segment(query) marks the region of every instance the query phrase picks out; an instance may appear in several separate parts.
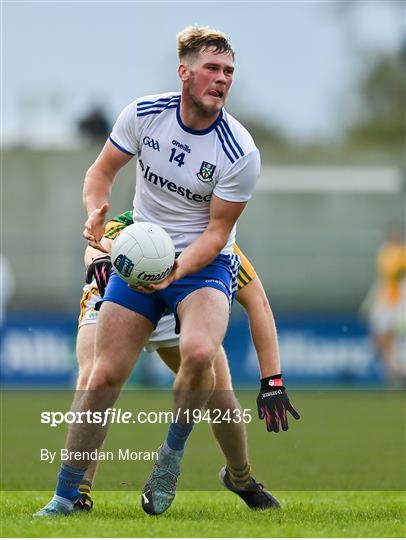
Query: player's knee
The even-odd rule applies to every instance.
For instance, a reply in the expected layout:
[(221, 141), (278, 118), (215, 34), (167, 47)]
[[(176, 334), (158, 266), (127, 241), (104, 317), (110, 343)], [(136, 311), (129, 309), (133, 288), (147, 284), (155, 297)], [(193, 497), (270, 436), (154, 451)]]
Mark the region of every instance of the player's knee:
[(182, 368), (187, 371), (196, 372), (201, 372), (206, 371), (212, 368), (213, 362), (213, 352), (210, 347), (205, 344), (200, 344), (193, 346), (189, 347), (185, 347), (181, 352), (182, 358)]
[(93, 369), (88, 381), (87, 388), (89, 390), (100, 390), (116, 388), (121, 387), (124, 382), (123, 378), (111, 368), (103, 366), (104, 367), (98, 366)]

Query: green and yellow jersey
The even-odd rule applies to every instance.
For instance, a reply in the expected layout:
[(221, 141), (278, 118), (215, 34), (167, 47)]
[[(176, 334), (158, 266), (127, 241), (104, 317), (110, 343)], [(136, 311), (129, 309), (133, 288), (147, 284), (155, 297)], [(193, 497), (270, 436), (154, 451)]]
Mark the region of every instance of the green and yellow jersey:
[(114, 240), (119, 234), (123, 229), (129, 225), (133, 224), (133, 220), (132, 211), (127, 211), (114, 217), (106, 224), (105, 228), (104, 237)]
[(241, 262), (237, 279), (238, 281), (238, 290), (242, 289), (245, 286), (253, 280), (257, 275), (253, 266), (248, 258), (244, 254), (235, 242), (233, 249), (235, 254), (239, 255)]

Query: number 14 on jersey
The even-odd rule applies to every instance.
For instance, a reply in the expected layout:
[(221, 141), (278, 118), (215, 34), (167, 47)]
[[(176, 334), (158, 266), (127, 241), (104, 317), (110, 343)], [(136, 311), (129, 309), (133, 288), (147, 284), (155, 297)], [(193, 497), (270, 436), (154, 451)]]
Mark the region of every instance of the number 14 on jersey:
[(181, 167), (184, 163), (185, 154), (184, 152), (180, 152), (176, 155), (177, 148), (172, 148), (171, 150), (171, 154), (168, 161), (173, 162), (173, 161), (177, 162), (178, 167)]

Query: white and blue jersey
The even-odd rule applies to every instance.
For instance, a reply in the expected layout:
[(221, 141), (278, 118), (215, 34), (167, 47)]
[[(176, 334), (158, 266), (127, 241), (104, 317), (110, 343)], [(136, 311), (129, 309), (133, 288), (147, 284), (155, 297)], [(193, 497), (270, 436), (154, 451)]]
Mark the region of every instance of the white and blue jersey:
[[(113, 128), (110, 138), (111, 142), (122, 151), (138, 158), (135, 196), (134, 201), (134, 220), (147, 221), (159, 224), (170, 234), (178, 253), (193, 242), (206, 228), (209, 222), (209, 208), (212, 194), (226, 201), (244, 202), (250, 199), (260, 171), (260, 156), (252, 138), (246, 129), (223, 109), (216, 120), (209, 128), (198, 131), (189, 128), (183, 124), (180, 115), (180, 93), (167, 93), (139, 98), (123, 110)], [(235, 226), (222, 253), (227, 254), (232, 253), (235, 236)]]
[[(181, 252), (203, 233), (209, 223), (210, 213), (210, 202), (213, 194), (226, 201), (243, 202), (249, 200), (259, 175), (260, 165), (259, 152), (247, 130), (223, 109), (214, 123), (205, 130), (192, 130), (183, 124), (180, 115), (180, 93), (169, 93), (140, 98), (123, 110), (113, 128), (110, 138), (111, 142), (122, 151), (138, 158), (133, 217), (134, 221), (149, 221), (160, 225), (170, 234), (177, 252)], [(149, 294), (130, 289), (114, 272), (110, 278), (103, 300), (114, 302), (145, 316), (156, 326), (161, 317), (169, 310), (176, 314), (177, 305), (188, 295), (199, 288), (208, 287), (217, 289), (226, 295), (231, 305), (232, 299), (235, 292), (239, 261), (233, 250), (235, 231), (234, 227), (224, 248), (215, 260), (201, 270), (174, 282), (165, 289)]]

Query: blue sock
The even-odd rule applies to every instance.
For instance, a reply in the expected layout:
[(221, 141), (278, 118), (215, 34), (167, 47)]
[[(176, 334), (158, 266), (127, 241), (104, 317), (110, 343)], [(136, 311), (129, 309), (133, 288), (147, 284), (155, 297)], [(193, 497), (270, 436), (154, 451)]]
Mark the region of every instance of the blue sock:
[(186, 424), (178, 423), (171, 423), (166, 441), (166, 443), (170, 449), (177, 451), (183, 450), (187, 439), (191, 432), (193, 428), (193, 423)]
[(80, 469), (72, 467), (63, 463), (58, 476), (58, 480), (55, 493), (57, 496), (65, 498), (73, 501), (79, 498), (79, 485), (83, 479), (86, 469)]

